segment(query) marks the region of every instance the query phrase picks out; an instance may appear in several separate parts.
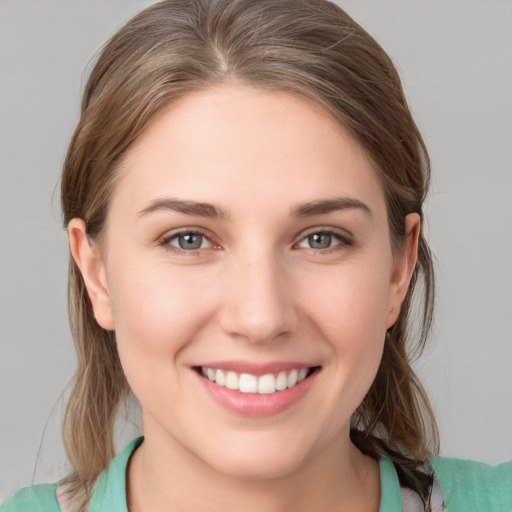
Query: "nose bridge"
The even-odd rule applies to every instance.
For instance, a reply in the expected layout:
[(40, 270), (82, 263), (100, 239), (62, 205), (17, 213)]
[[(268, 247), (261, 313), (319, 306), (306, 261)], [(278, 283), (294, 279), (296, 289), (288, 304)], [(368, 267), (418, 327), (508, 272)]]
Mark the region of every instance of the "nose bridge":
[(244, 251), (236, 257), (231, 269), (232, 274), (225, 292), (225, 298), (223, 320), (225, 330), (231, 334), (243, 337), (254, 343), (259, 343), (271, 341), (277, 337), (293, 330), (296, 320), (295, 313), (287, 285), (287, 274), (280, 259), (270, 249), (264, 250)]

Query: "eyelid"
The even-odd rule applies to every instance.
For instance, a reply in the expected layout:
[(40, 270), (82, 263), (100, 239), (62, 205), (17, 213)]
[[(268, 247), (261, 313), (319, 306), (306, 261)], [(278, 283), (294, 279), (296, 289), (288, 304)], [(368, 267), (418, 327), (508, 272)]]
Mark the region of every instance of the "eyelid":
[[(214, 241), (211, 233), (201, 228), (196, 227), (192, 227), (179, 228), (166, 233), (157, 239), (157, 243), (165, 249), (177, 254), (196, 254), (200, 251), (212, 248), (218, 248), (219, 244)], [(207, 239), (210, 244), (210, 247), (193, 250), (187, 250), (171, 245), (170, 241), (182, 235), (186, 235), (187, 234), (193, 234), (202, 236)]]
[(354, 242), (353, 236), (344, 230), (330, 226), (317, 226), (308, 229), (301, 233), (299, 239), (294, 245), (297, 246), (305, 240), (310, 236), (314, 234), (321, 233), (332, 235), (338, 239), (340, 243), (326, 249), (320, 249), (306, 248), (312, 251), (319, 252), (319, 253), (334, 250), (338, 248), (343, 247), (352, 246)]

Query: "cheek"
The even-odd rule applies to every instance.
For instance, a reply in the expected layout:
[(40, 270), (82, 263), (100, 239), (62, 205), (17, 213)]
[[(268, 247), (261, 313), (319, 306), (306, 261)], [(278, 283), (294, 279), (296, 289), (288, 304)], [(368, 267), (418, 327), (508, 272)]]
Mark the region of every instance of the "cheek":
[(325, 439), (329, 439), (337, 435), (343, 425), (349, 425), (351, 417), (363, 400), (375, 378), (381, 361), (385, 338), (385, 320), (387, 316), (389, 287), (388, 268), (384, 265), (378, 268), (360, 264), (351, 265), (346, 264), (317, 273), (315, 279), (304, 279), (301, 294), (296, 293), (304, 307), (303, 311), (304, 327), (311, 339), (319, 341), (318, 346), (324, 348), (325, 364), (323, 377), (328, 384), (329, 392), (321, 398), (329, 403), (323, 417), (319, 408), (317, 415), (326, 427)]
[[(369, 389), (374, 379), (381, 361), (386, 329), (386, 321), (389, 305), (389, 282), (385, 266), (379, 270), (366, 266), (340, 269), (336, 276), (323, 280), (323, 286), (310, 287), (313, 293), (309, 294), (308, 316), (314, 323), (314, 328), (320, 331), (321, 338), (327, 341), (331, 355), (328, 359), (333, 382), (333, 390), (337, 390), (333, 402), (333, 407), (338, 406), (341, 413), (352, 412), (357, 408)], [(316, 285), (322, 284), (318, 279)]]
[(381, 339), (387, 329), (385, 324), (389, 309), (389, 281), (385, 266), (376, 269), (369, 266), (358, 265), (344, 267), (322, 278), (318, 276), (305, 287), (308, 291), (307, 295), (302, 302), (307, 305), (309, 316), (316, 319), (316, 323), (322, 330), (326, 338), (331, 340), (339, 348), (343, 351), (345, 343), (347, 350), (353, 349), (352, 344), (357, 342), (357, 347), (372, 343), (375, 338)]
[(202, 327), (211, 315), (211, 300), (205, 294), (197, 293), (202, 280), (200, 275), (190, 274), (187, 278), (166, 266), (157, 263), (152, 266), (146, 265), (143, 271), (135, 265), (130, 268), (119, 266), (110, 273), (109, 280), (118, 348), (123, 367), (131, 386), (137, 395), (137, 387), (149, 382), (148, 375), (155, 379), (161, 378), (168, 382), (175, 377), (168, 369), (179, 357), (182, 350), (186, 345)]

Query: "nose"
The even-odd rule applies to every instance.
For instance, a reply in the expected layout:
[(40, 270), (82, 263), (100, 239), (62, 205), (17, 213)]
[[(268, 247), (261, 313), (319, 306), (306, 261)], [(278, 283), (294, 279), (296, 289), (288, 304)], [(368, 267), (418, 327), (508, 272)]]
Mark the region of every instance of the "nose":
[(256, 344), (271, 342), (290, 334), (297, 326), (298, 316), (292, 300), (292, 291), (287, 273), (276, 257), (262, 255), (261, 257), (244, 258), (234, 264), (223, 281), (226, 285), (223, 294), (223, 305), (221, 315), (221, 322), (223, 330), (229, 334)]

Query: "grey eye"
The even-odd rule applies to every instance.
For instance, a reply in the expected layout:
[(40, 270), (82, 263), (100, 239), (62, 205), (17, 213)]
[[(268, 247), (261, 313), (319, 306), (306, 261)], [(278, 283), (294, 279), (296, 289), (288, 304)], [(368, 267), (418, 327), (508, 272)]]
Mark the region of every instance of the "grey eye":
[(314, 249), (326, 249), (331, 247), (332, 241), (332, 235), (328, 233), (323, 233), (319, 232), (308, 236), (307, 239), (309, 246)]
[(171, 241), (171, 245), (177, 245), (172, 242), (177, 242), (178, 247), (184, 250), (197, 250), (202, 248), (204, 239), (203, 235), (195, 233), (186, 233), (178, 235)]
[(187, 252), (193, 254), (203, 250), (213, 248), (214, 245), (205, 233), (204, 235), (201, 231), (196, 231), (182, 230), (166, 237), (159, 243), (166, 248), (176, 253), (186, 254)]

